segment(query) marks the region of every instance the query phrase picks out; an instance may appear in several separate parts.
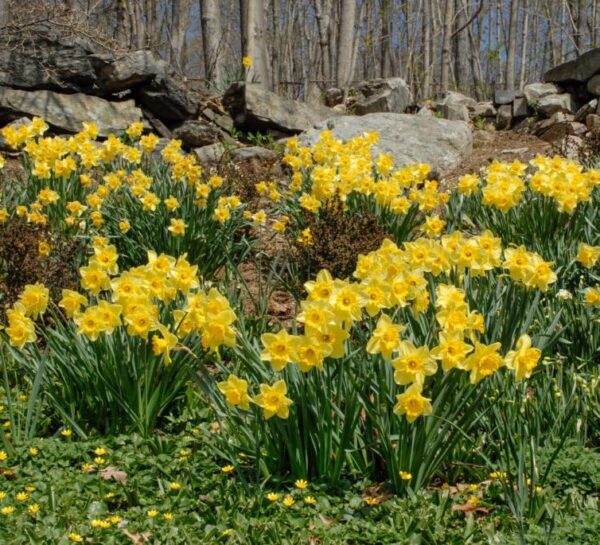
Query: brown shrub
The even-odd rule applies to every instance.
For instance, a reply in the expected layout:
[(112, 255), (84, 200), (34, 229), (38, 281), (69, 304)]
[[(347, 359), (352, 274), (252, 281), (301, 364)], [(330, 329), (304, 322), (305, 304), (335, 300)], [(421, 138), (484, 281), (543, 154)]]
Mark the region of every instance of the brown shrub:
[[(6, 308), (14, 303), (25, 285), (40, 282), (49, 288), (51, 297), (54, 301), (60, 300), (62, 288), (77, 289), (79, 282), (78, 269), (83, 260), (85, 247), (82, 242), (75, 239), (66, 238), (63, 234), (52, 233), (48, 227), (29, 224), (22, 218), (10, 218), (0, 226), (0, 291), (2, 315)], [(46, 256), (39, 254), (39, 241), (49, 242), (52, 251)]]
[(368, 253), (379, 248), (386, 234), (378, 218), (367, 212), (359, 214), (351, 214), (343, 210), (340, 200), (335, 199), (326, 203), (322, 208), (318, 216), (310, 213), (305, 214), (306, 223), (312, 235), (313, 243), (307, 246), (295, 240), (293, 245), (302, 269), (299, 273), (306, 278), (313, 277), (320, 269), (328, 269), (336, 278), (346, 278), (351, 276), (356, 267), (358, 255)]

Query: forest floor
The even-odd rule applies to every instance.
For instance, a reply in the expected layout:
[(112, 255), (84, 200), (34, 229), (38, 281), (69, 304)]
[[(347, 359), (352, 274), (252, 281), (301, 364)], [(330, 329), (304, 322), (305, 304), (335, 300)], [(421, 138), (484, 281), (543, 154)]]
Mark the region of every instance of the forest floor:
[(445, 177), (447, 181), (453, 181), (465, 174), (471, 173), (475, 174), (496, 160), (504, 162), (518, 160), (524, 162), (528, 162), (536, 156), (541, 154), (546, 155), (553, 155), (561, 151), (554, 146), (534, 135), (510, 131), (500, 131), (481, 129), (473, 129), (473, 152)]

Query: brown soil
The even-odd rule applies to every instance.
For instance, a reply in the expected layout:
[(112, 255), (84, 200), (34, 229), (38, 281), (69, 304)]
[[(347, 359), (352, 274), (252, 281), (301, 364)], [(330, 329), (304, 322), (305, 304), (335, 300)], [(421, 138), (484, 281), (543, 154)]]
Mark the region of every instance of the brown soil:
[(515, 160), (526, 162), (541, 154), (546, 155), (552, 155), (560, 152), (555, 147), (533, 135), (520, 133), (512, 131), (473, 130), (473, 152), (445, 177), (448, 182), (454, 181), (464, 174), (472, 173), (476, 174), (495, 160), (503, 162), (511, 162)]

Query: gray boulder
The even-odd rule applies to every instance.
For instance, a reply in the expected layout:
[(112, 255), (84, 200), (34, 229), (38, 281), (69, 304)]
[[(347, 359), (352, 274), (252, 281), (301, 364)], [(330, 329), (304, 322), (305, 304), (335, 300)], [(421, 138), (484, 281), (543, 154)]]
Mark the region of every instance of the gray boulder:
[(137, 98), (142, 105), (162, 121), (166, 123), (172, 123), (181, 122), (187, 119), (191, 119), (196, 118), (199, 107), (199, 103), (192, 93), (188, 92), (182, 84), (172, 78), (155, 79), (150, 84), (142, 86), (137, 92)]
[(409, 88), (405, 81), (401, 78), (376, 79), (362, 82), (357, 86), (358, 97), (354, 106), (355, 111), (358, 115), (362, 115), (379, 112), (386, 112), (403, 113), (411, 102), (411, 93)]
[(499, 89), (494, 92), (494, 103), (497, 105), (505, 105), (510, 104), (514, 101), (515, 97), (515, 91), (507, 89)]
[(324, 93), (324, 100), (327, 107), (333, 107), (344, 102), (344, 92), (341, 88), (333, 87), (327, 89)]
[(174, 138), (181, 140), (184, 148), (188, 150), (205, 146), (221, 141), (225, 135), (224, 133), (211, 123), (201, 120), (186, 120), (180, 125), (173, 129), (172, 134)]
[(109, 93), (116, 93), (128, 89), (146, 82), (157, 77), (161, 79), (167, 76), (169, 70), (168, 65), (165, 61), (156, 57), (152, 51), (148, 50), (138, 50), (119, 57), (114, 60), (100, 69), (100, 78), (105, 89)]
[(510, 129), (513, 120), (512, 115), (512, 104), (504, 104), (499, 106), (497, 111), (496, 126), (499, 129)]
[(552, 82), (556, 83), (569, 82), (585, 82), (600, 71), (600, 48), (595, 48), (581, 55), (577, 58), (571, 61), (559, 65), (546, 72), (543, 78), (545, 82)]
[(585, 123), (588, 129), (592, 131), (599, 131), (600, 129), (600, 115), (594, 114), (588, 114), (585, 120)]
[(497, 110), (494, 105), (490, 100), (486, 102), (480, 102), (475, 105), (471, 112), (471, 116), (473, 119), (478, 118), (489, 118), (497, 116)]
[(578, 122), (584, 122), (586, 118), (589, 114), (595, 113), (596, 109), (598, 105), (598, 99), (593, 99), (585, 104), (579, 108), (575, 114), (574, 120)]
[(539, 99), (537, 106), (539, 111), (549, 117), (558, 112), (571, 113), (575, 113), (575, 104), (572, 96), (568, 93), (559, 94), (547, 95)]
[(223, 105), (233, 118), (235, 126), (243, 130), (256, 131), (266, 131), (273, 130), (288, 134), (294, 134), (299, 133), (336, 114), (331, 109), (321, 105), (311, 105), (286, 98), (265, 90), (256, 85), (238, 83), (231, 86), (226, 92), (223, 98)]
[(63, 94), (45, 90), (33, 91), (25, 91), (0, 87), (0, 109), (9, 111), (15, 114), (41, 117), (51, 125), (69, 132), (79, 132), (83, 127), (83, 122), (93, 121), (97, 124), (99, 136), (106, 136), (112, 132), (121, 132), (132, 123), (141, 120), (142, 114), (141, 110), (137, 108), (132, 100), (117, 102), (110, 102), (101, 98), (80, 93), (70, 94)]
[(557, 86), (552, 83), (546, 83), (538, 82), (526, 85), (523, 90), (526, 98), (528, 102), (536, 103), (542, 98), (548, 95), (557, 94), (562, 93), (558, 86)]
[(216, 163), (220, 161), (226, 151), (224, 145), (220, 143), (217, 143), (197, 148), (193, 150), (196, 156), (201, 163)]
[(593, 95), (598, 96), (600, 96), (600, 74), (597, 74), (590, 78), (587, 82), (586, 87), (587, 91)]
[(529, 112), (527, 100), (524, 96), (516, 97), (513, 102), (512, 107), (512, 114), (513, 118), (519, 118), (526, 117)]
[(75, 92), (98, 93), (101, 87), (97, 73), (98, 65), (102, 66), (106, 63), (101, 57), (97, 57), (91, 49), (74, 41), (68, 43), (48, 36), (40, 36), (34, 40), (28, 38), (22, 43), (15, 44), (3, 43), (0, 49), (0, 85), (19, 89), (36, 90), (44, 89), (65, 92)]
[(476, 100), (472, 98), (458, 92), (454, 91), (447, 91), (439, 105), (464, 106), (470, 110), (474, 109), (477, 104)]
[(429, 163), (436, 175), (442, 175), (450, 171), (460, 163), (472, 150), (472, 134), (468, 124), (460, 121), (451, 121), (425, 115), (421, 116), (391, 113), (375, 113), (359, 117), (353, 116), (341, 116), (332, 118), (301, 134), (299, 138), (304, 145), (312, 145), (318, 141), (320, 134), (323, 130), (332, 130), (335, 137), (345, 141), (373, 130), (379, 134), (379, 142), (372, 151), (376, 155), (381, 152), (391, 154), (394, 159), (394, 164), (399, 167), (405, 165), (417, 163)]
[(444, 118), (444, 119), (458, 121), (468, 121), (470, 120), (468, 108), (464, 105), (460, 104), (442, 104), (439, 108), (439, 110)]
[(273, 150), (258, 146), (250, 146), (246, 147), (241, 147), (231, 150), (231, 158), (238, 160), (249, 160), (256, 159), (268, 161), (274, 161), (280, 158), (280, 154)]

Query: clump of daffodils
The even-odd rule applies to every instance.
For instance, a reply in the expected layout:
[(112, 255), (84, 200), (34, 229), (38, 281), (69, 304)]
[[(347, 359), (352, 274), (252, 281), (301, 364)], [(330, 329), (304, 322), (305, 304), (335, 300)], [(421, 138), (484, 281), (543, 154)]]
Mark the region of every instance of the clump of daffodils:
[[(58, 304), (68, 319), (72, 320), (78, 334), (93, 342), (103, 335), (112, 335), (116, 328), (124, 329), (129, 336), (140, 338), (150, 343), (154, 354), (163, 357), (165, 364), (170, 364), (172, 352), (188, 337), (199, 336), (203, 349), (215, 352), (222, 346), (235, 346), (237, 335), (233, 326), (237, 319), (226, 298), (214, 288), (202, 289), (197, 273), (198, 267), (189, 263), (184, 255), (177, 258), (148, 251), (148, 263), (119, 273), (117, 250), (104, 239), (97, 239), (93, 246), (94, 253), (87, 264), (80, 269), (82, 292), (64, 289)], [(15, 305), (7, 313), (8, 325), (6, 332), (10, 344), (20, 349), (37, 339), (35, 321), (46, 312), (49, 302), (49, 290), (40, 284), (26, 286)]]
[[(354, 281), (335, 279), (326, 269), (305, 285), (308, 297), (303, 301), (297, 319), (303, 326), (303, 334), (292, 334), (283, 329), (276, 333), (263, 333), (261, 359), (279, 374), (289, 365), (295, 365), (303, 373), (322, 370), (328, 361), (346, 357), (353, 328), (370, 318), (378, 318), (372, 334), (364, 348), (368, 354), (380, 356), (392, 366), (394, 381), (405, 390), (397, 396), (394, 411), (411, 422), (432, 412), (431, 399), (426, 396), (427, 379), (439, 372), (467, 372), (472, 385), (478, 383), (505, 367), (513, 371), (517, 380), (529, 377), (540, 360), (541, 350), (532, 346), (532, 339), (526, 333), (519, 338), (514, 349), (502, 355), (499, 341), (487, 344), (479, 340), (485, 332), (484, 316), (468, 305), (466, 288), (448, 283), (447, 278), (469, 276), (473, 278), (506, 269), (513, 282), (522, 284), (528, 289), (547, 290), (556, 279), (550, 263), (524, 248), (503, 248), (501, 241), (489, 232), (471, 238), (455, 231), (437, 241), (421, 238), (400, 247), (387, 239), (378, 251), (359, 257)], [(260, 384), (260, 395), (251, 397), (247, 380), (232, 375), (218, 386), (229, 404), (248, 411), (251, 402), (262, 408), (267, 419), (276, 416), (287, 419), (292, 401), (286, 397), (287, 390), (284, 380), (278, 380), (274, 385)], [(436, 324), (433, 346), (416, 345), (402, 334), (407, 330), (406, 324), (395, 322), (392, 317), (397, 309), (409, 309), (415, 318), (433, 308)], [(429, 281), (431, 277), (438, 279), (432, 291)]]

